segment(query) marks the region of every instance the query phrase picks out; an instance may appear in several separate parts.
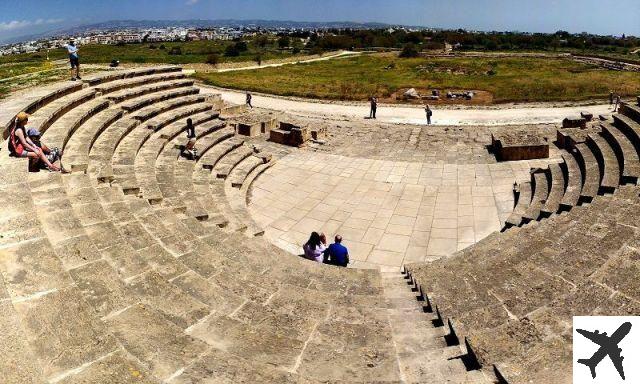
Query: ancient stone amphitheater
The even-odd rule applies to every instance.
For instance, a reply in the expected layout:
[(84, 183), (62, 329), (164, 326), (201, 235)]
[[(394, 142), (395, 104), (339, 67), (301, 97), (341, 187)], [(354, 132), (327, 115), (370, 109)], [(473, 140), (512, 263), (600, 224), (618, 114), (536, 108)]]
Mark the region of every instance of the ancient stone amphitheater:
[[(628, 104), (598, 128), (562, 132), (562, 162), (532, 171), (531, 182), (519, 184), (517, 203), (504, 228), (452, 256), (431, 262), (406, 265), (405, 273), (367, 269), (342, 269), (310, 263), (267, 242), (246, 208), (250, 184), (273, 163), (270, 151), (249, 145), (234, 132), (212, 96), (204, 96), (177, 67), (167, 66), (100, 73), (81, 82), (50, 85), (4, 102), (0, 114), (5, 130), (18, 111), (31, 113), (30, 126), (40, 130), (47, 145), (65, 148), (64, 163), (73, 173), (29, 173), (24, 159), (9, 158), (5, 141), (0, 152), (0, 354), (1, 383), (566, 383), (571, 382), (572, 316), (592, 314), (638, 314), (640, 291), (637, 217), (640, 169), (640, 107)], [(179, 157), (187, 116), (195, 122), (200, 159), (192, 162)]]

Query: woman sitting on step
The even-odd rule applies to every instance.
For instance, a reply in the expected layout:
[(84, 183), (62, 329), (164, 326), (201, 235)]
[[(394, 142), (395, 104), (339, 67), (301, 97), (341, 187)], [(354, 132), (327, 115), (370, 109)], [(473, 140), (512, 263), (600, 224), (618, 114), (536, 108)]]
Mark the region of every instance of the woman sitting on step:
[(37, 163), (42, 162), (48, 170), (55, 172), (60, 172), (61, 168), (50, 162), (43, 150), (38, 147), (29, 137), (27, 134), (26, 124), (28, 123), (29, 115), (24, 112), (20, 112), (13, 121), (10, 130), (10, 136), (8, 141), (8, 145), (11, 156), (22, 158), (28, 158), (33, 165), (37, 165)]
[(303, 249), (305, 258), (319, 263), (323, 263), (324, 257), (324, 253), (326, 249), (326, 238), (323, 233), (321, 236), (318, 232), (312, 232), (310, 237), (308, 241), (304, 244)]

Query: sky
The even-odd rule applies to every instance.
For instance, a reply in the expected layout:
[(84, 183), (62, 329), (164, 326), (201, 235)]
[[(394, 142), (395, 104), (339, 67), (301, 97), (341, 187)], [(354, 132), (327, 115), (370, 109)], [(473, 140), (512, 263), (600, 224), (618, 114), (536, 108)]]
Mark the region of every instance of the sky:
[(606, 35), (619, 35), (623, 34), (640, 36), (640, 0), (457, 0), (453, 1), (441, 0), (0, 0), (0, 40), (42, 32), (67, 26), (74, 26), (95, 22), (122, 19), (149, 20), (226, 19), (257, 19), (270, 20), (374, 22), (444, 28), (460, 28), (493, 31), (554, 32), (558, 30), (566, 30), (570, 32), (587, 32)]

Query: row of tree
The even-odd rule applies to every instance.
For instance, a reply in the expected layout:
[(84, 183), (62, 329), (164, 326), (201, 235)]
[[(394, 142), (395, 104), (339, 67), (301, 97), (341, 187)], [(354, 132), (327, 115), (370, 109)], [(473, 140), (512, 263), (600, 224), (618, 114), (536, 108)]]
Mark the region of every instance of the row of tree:
[(587, 34), (571, 34), (565, 31), (560, 31), (551, 34), (539, 33), (497, 32), (471, 32), (463, 30), (429, 31), (420, 31), (408, 32), (404, 30), (330, 30), (321, 35), (309, 32), (293, 34), (295, 37), (309, 38), (308, 49), (332, 50), (339, 49), (396, 48), (401, 48), (408, 44), (413, 44), (421, 49), (435, 49), (442, 48), (445, 42), (454, 45), (461, 50), (556, 50), (561, 48), (578, 49), (598, 49), (608, 51), (619, 51), (624, 53), (631, 48), (640, 46), (640, 38), (623, 36), (622, 38)]

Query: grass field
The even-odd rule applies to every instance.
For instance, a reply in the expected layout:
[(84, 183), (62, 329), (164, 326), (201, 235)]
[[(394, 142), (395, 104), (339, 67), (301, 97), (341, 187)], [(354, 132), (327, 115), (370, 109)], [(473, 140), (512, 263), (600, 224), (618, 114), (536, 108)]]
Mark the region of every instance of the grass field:
[[(494, 103), (582, 100), (607, 97), (612, 88), (625, 97), (640, 94), (640, 73), (609, 71), (589, 65), (575, 62), (569, 59), (511, 58), (477, 58), (401, 59), (387, 54), (362, 56), (334, 60), (239, 72), (197, 74), (199, 78), (212, 85), (289, 96), (349, 100), (365, 100), (374, 94), (387, 99), (399, 90), (408, 88), (431, 89), (482, 90), (492, 93)], [(389, 65), (396, 66), (391, 69), (386, 69)]]
[[(235, 57), (228, 57), (224, 55), (226, 47), (234, 42), (227, 41), (193, 41), (191, 42), (173, 42), (115, 45), (92, 45), (80, 46), (81, 63), (107, 63), (114, 59), (119, 60), (123, 63), (167, 63), (174, 64), (205, 63), (210, 55), (217, 54), (220, 62), (241, 62), (252, 61), (260, 53), (263, 61), (284, 58), (292, 56), (291, 51), (281, 51), (270, 46), (263, 49), (248, 42), (248, 50)], [(43, 62), (46, 58), (46, 52), (40, 52), (31, 54), (13, 55), (0, 57), (0, 63), (17, 62)], [(49, 52), (50, 60), (63, 59), (67, 57), (66, 49), (56, 49)], [(179, 47), (181, 51), (180, 55), (170, 54), (174, 47)]]

